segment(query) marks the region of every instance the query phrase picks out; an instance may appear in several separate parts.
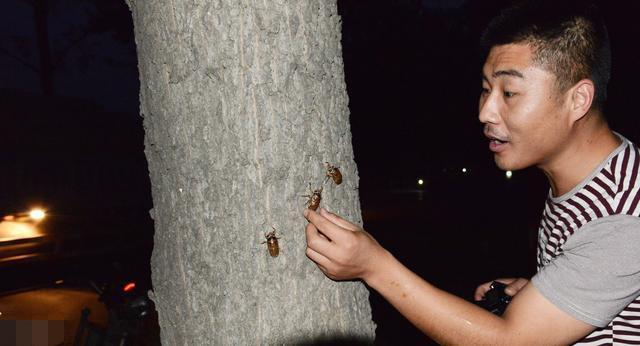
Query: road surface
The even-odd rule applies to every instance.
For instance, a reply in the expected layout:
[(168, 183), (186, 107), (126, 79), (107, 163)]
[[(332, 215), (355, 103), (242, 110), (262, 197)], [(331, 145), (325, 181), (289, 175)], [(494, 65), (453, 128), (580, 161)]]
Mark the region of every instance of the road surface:
[[(11, 325), (11, 321), (64, 321), (64, 345), (72, 344), (80, 318), (82, 309), (88, 307), (91, 311), (89, 317), (90, 321), (100, 326), (106, 326), (107, 316), (106, 308), (98, 300), (97, 294), (91, 291), (71, 288), (45, 288), (0, 296), (0, 325), (4, 328)], [(55, 345), (60, 343), (50, 339), (50, 344)], [(60, 337), (52, 334), (50, 338), (57, 339)], [(32, 324), (36, 330), (37, 323)], [(58, 325), (54, 323), (48, 326)]]

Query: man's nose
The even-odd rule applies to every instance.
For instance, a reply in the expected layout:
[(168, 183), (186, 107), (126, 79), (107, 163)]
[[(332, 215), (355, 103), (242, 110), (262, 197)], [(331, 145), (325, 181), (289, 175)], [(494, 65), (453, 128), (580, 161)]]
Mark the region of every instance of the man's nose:
[(497, 124), (500, 120), (500, 116), (498, 104), (496, 99), (494, 95), (488, 94), (483, 98), (481, 97), (479, 109), (479, 121), (484, 124), (490, 123), (491, 124)]

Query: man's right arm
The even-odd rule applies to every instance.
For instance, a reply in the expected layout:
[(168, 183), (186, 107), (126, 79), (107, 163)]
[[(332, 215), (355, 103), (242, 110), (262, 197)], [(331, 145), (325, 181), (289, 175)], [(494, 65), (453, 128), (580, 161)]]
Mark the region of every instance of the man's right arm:
[(437, 288), (413, 273), (382, 247), (366, 232), (356, 225), (321, 209), (320, 213), (307, 210), (304, 214), (310, 222), (306, 229), (307, 239), (307, 254), (330, 279), (338, 280), (361, 279), (383, 296), (415, 326), (435, 340), (444, 344), (489, 344), (493, 345), (540, 344), (570, 344), (590, 333), (595, 327), (572, 317), (555, 306), (540, 294), (532, 284), (528, 284), (516, 295), (503, 316), (499, 317), (471, 303)]
[(540, 294), (532, 284), (526, 284), (513, 300), (502, 317), (497, 316), (456, 296), (439, 289), (419, 277), (390, 255), (366, 281), (368, 285), (380, 293), (401, 313), (419, 329), (441, 344), (479, 344), (502, 345), (535, 344), (570, 344), (589, 334), (595, 327), (578, 320), (556, 307)]

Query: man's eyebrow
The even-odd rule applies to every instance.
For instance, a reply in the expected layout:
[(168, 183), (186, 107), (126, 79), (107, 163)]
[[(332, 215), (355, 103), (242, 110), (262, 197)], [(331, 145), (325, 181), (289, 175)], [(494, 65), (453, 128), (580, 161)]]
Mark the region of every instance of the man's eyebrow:
[[(510, 70), (499, 70), (495, 72), (491, 75), (493, 79), (494, 78), (505, 76), (516, 77), (524, 79), (525, 78), (523, 74), (522, 73), (518, 71), (513, 69), (508, 69)], [(488, 78), (486, 77), (484, 73), (482, 73), (482, 79), (488, 82)]]
[(508, 69), (510, 70), (501, 70), (495, 71), (492, 75), (493, 78), (495, 78), (503, 76), (507, 76), (516, 77), (524, 79), (524, 75), (520, 72), (516, 70), (512, 69)]

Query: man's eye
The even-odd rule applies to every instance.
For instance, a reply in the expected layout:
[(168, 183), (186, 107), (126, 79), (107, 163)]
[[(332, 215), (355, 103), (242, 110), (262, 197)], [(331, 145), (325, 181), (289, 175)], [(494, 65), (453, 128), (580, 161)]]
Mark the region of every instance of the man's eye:
[(491, 91), (487, 88), (483, 87), (481, 90), (481, 93), (484, 94), (489, 94), (490, 92)]
[(507, 91), (503, 91), (505, 92), (503, 93), (506, 98), (510, 98), (516, 95), (516, 93)]

